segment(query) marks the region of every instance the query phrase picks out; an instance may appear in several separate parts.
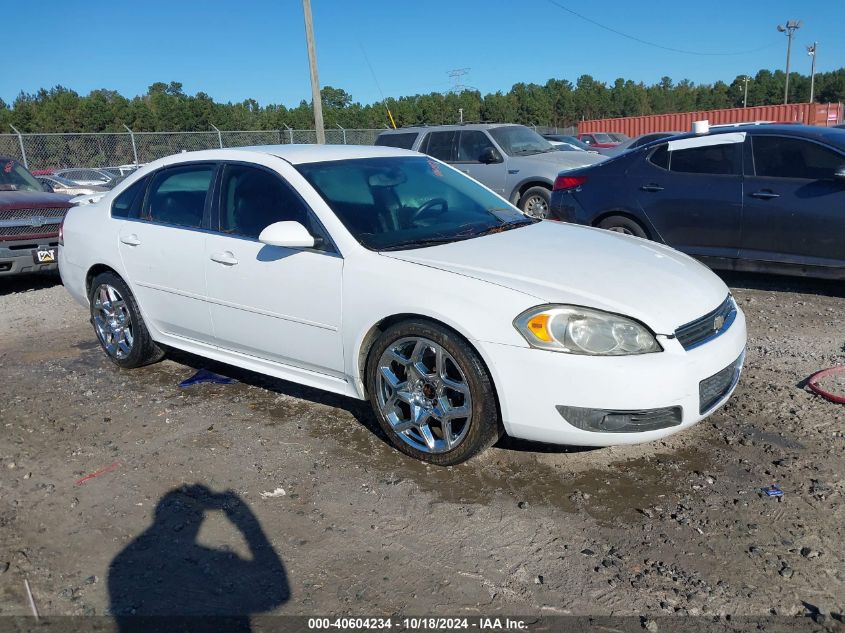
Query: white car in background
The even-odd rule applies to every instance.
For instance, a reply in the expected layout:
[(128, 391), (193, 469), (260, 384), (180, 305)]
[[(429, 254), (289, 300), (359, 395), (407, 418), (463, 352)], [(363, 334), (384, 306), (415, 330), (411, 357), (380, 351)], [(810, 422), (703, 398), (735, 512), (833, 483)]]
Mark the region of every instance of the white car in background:
[(63, 284), (77, 301), (89, 307), (96, 335), (109, 358), (120, 367), (133, 368), (159, 360), (166, 345), (268, 375), (370, 401), (380, 424), (396, 447), (417, 458), (441, 465), (461, 463), (494, 443), (503, 432), (522, 438), (562, 444), (601, 446), (650, 441), (689, 427), (721, 407), (737, 385), (746, 343), (745, 319), (721, 280), (698, 262), (663, 245), (605, 231), (530, 218), (474, 180), (434, 158), (390, 147), (284, 145), (182, 153), (147, 165), (91, 206), (70, 209), (63, 224), (59, 260)]

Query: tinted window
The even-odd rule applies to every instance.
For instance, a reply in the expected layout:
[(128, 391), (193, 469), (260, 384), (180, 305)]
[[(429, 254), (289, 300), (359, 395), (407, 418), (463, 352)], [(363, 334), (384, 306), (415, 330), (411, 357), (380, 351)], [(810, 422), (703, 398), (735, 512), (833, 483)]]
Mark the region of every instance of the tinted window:
[(39, 183), (23, 166), (16, 161), (11, 159), (6, 159), (0, 165), (0, 191), (29, 191), (40, 192), (44, 190)]
[(845, 158), (841, 154), (812, 142), (799, 139), (764, 135), (756, 135), (752, 137), (756, 175), (767, 177), (811, 179), (813, 180), (831, 178), (835, 170), (845, 165)]
[(661, 168), (669, 170), (669, 154), (666, 143), (658, 147), (655, 151), (653, 151), (649, 159), (651, 163)]
[(144, 178), (128, 187), (125, 191), (118, 195), (112, 204), (111, 213), (113, 218), (138, 218), (140, 207), (143, 201), (143, 197), (148, 179)]
[(155, 222), (185, 227), (198, 228), (202, 226), (206, 196), (213, 176), (214, 165), (194, 165), (190, 166), (168, 169), (162, 171), (155, 175), (148, 198), (145, 215), (149, 219)]
[(418, 135), (417, 133), (400, 133), (396, 134), (389, 133), (385, 134), (381, 134), (376, 140), (375, 145), (380, 146), (386, 146), (405, 149), (411, 149)]
[(225, 167), (221, 191), (221, 202), (220, 231), (227, 233), (257, 239), (262, 230), (271, 224), (282, 221), (296, 221), (308, 226), (308, 215), (304, 204), (291, 188), (278, 176), (262, 169), (237, 165), (229, 165)]
[(438, 132), (431, 132), (426, 139), (427, 144), (424, 152), (440, 160), (447, 161), (454, 161), (454, 148), (457, 131), (442, 131)]
[(480, 131), (476, 130), (461, 131), (457, 160), (467, 162), (479, 162), (480, 157), (484, 150), (493, 146), (487, 135)]
[(722, 144), (676, 150), (671, 152), (670, 170), (674, 172), (721, 175), (739, 173), (739, 150), (742, 144), (736, 143), (726, 143)]

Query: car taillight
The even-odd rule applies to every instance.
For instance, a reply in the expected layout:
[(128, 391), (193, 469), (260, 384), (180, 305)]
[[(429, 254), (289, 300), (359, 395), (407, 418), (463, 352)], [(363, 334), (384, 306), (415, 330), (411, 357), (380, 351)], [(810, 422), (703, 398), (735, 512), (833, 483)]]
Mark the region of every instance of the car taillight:
[(587, 181), (587, 176), (573, 176), (559, 175), (555, 180), (553, 187), (554, 191), (572, 189), (579, 187)]

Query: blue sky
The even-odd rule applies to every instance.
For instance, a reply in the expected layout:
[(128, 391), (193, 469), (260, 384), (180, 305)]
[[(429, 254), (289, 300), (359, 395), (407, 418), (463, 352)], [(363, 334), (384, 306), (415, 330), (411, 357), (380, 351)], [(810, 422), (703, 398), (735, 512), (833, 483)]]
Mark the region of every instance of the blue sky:
[[(595, 21), (668, 47), (715, 53), (758, 50), (742, 55), (701, 56), (669, 52), (626, 39), (577, 18), (545, 0), (312, 0), (321, 84), (344, 88), (358, 101), (368, 103), (381, 99), (378, 88), (364, 57), (365, 50), (386, 97), (449, 90), (449, 69), (470, 68), (462, 82), (483, 92), (506, 91), (517, 81), (543, 83), (551, 77), (573, 80), (583, 73), (611, 83), (618, 76), (653, 84), (663, 75), (703, 83), (785, 66), (786, 39), (775, 27), (790, 18), (804, 21), (793, 42), (792, 69), (809, 74), (810, 62), (804, 46), (818, 40), (818, 71), (845, 67), (845, 2), (839, 0), (708, 2), (607, 0), (602, 2), (554, 0)], [(21, 90), (30, 92), (60, 84), (84, 94), (99, 88), (115, 89), (129, 97), (142, 94), (153, 81), (181, 81), (187, 93), (205, 92), (221, 102), (255, 98), (260, 104), (281, 103), (291, 107), (310, 95), (301, 0), (243, 0), (234, 3), (215, 0), (143, 0), (135, 2), (92, 0), (76, 3), (47, 0), (38, 3), (10, 2), (3, 9), (5, 63), (0, 78), (0, 97), (10, 103)]]

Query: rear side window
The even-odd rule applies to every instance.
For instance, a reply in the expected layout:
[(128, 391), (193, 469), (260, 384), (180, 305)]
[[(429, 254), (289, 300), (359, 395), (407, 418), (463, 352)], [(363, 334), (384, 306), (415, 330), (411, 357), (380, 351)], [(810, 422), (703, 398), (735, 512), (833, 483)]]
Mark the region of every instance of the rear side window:
[(668, 170), (669, 168), (669, 154), (666, 143), (659, 146), (656, 150), (652, 152), (648, 160), (657, 167)]
[(200, 228), (203, 223), (205, 202), (214, 171), (214, 165), (192, 165), (164, 170), (155, 175), (147, 199), (144, 216), (153, 222), (189, 228)]
[(117, 218), (138, 218), (140, 214), (140, 209), (148, 181), (147, 177), (142, 179), (132, 185), (119, 195), (117, 196), (112, 204), (111, 213), (112, 217)]
[(740, 143), (725, 143), (717, 145), (710, 145), (677, 150), (671, 152), (669, 169), (673, 172), (716, 175), (739, 175)]
[(390, 133), (386, 134), (381, 134), (376, 140), (375, 145), (380, 146), (386, 146), (404, 149), (411, 149), (418, 135), (417, 133)]
[(756, 175), (765, 177), (790, 178), (814, 180), (831, 178), (835, 170), (845, 165), (845, 157), (837, 152), (812, 142), (800, 139), (765, 135), (755, 135), (752, 139)]
[(427, 154), (445, 162), (455, 162), (455, 143), (457, 131), (439, 131), (430, 133), (423, 143), (424, 149), (420, 148)]

